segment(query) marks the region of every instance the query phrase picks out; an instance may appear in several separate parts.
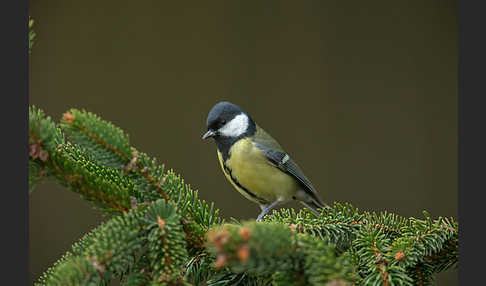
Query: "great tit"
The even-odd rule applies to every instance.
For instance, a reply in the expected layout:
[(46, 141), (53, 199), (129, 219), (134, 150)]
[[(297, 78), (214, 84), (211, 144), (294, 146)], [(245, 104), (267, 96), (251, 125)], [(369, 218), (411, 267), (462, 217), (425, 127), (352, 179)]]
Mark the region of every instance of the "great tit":
[(319, 199), (316, 189), (298, 166), (274, 139), (253, 121), (249, 114), (236, 105), (229, 102), (219, 102), (209, 112), (206, 123), (207, 131), (201, 139), (213, 138), (216, 144), (218, 157), (222, 170), (226, 177), (236, 189), (240, 193), (249, 200), (259, 204), (261, 211), (256, 220), (260, 221), (266, 214), (278, 205), (293, 200), (297, 200), (318, 215), (319, 209), (328, 206)]

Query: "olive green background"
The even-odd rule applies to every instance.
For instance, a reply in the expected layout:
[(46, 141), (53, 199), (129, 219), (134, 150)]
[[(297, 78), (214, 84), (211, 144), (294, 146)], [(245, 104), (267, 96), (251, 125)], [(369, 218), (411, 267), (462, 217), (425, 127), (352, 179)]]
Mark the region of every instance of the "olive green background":
[[(201, 140), (208, 111), (219, 100), (229, 100), (247, 110), (259, 124), (275, 137), (293, 157), (318, 189), (324, 202), (349, 202), (363, 210), (385, 210), (405, 216), (422, 217), (422, 210), (427, 209), (432, 216), (457, 216), (457, 1), (205, 1), (186, 3), (179, 1), (101, 1), (31, 0), (30, 14), (35, 20), (36, 40), (30, 62), (30, 103), (42, 108), (57, 121), (68, 108), (85, 108), (116, 124), (130, 134), (132, 146), (155, 157), (180, 174), (208, 201), (214, 201), (224, 216), (245, 219), (255, 218), (260, 208), (239, 195), (225, 179), (218, 165), (214, 142)], [(81, 236), (104, 219), (77, 195), (51, 183), (43, 183), (30, 195), (30, 274), (33, 281)], [(457, 271), (453, 270), (439, 275), (438, 285), (457, 285)]]

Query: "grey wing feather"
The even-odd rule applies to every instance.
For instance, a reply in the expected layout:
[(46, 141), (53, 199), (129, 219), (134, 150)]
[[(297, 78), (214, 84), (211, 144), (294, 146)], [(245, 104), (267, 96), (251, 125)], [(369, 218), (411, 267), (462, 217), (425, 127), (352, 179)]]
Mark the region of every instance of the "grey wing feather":
[(258, 128), (254, 141), (257, 147), (261, 149), (265, 153), (267, 160), (283, 171), (292, 175), (296, 179), (305, 187), (304, 191), (305, 191), (318, 203), (324, 206), (317, 194), (317, 192), (309, 180), (298, 166), (282, 148), (275, 140), (262, 129)]
[(322, 204), (318, 196), (317, 197), (317, 192), (314, 187), (310, 181), (303, 173), (296, 163), (289, 157), (289, 155), (284, 152), (269, 149), (264, 146), (260, 145), (259, 147), (265, 152), (267, 159), (277, 167), (283, 171), (290, 174), (300, 182), (304, 186), (306, 191), (318, 202)]

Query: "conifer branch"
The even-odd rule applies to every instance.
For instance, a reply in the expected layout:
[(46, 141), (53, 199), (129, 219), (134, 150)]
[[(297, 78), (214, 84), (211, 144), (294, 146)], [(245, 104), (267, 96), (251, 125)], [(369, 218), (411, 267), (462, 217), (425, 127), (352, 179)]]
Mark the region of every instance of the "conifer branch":
[(55, 263), (39, 280), (39, 285), (107, 285), (116, 276), (124, 285), (371, 285), (429, 285), (436, 273), (457, 265), (458, 255), (458, 224), (451, 218), (433, 219), (425, 212), (425, 219), (405, 218), (390, 213), (361, 212), (350, 204), (335, 203), (332, 208), (327, 208), (318, 216), (306, 210), (296, 211), (282, 209), (266, 216), (262, 223), (249, 222), (225, 224), (214, 205), (199, 199), (198, 194), (178, 175), (147, 155), (131, 146), (129, 137), (123, 130), (89, 112), (72, 109), (64, 114), (59, 125), (38, 108), (29, 107), (29, 185), (31, 190), (44, 179), (51, 179), (80, 195), (111, 218), (73, 245), (72, 250)]
[(121, 276), (130, 269), (137, 269), (137, 263), (144, 265), (143, 272), (135, 276), (131, 275), (129, 281), (133, 281), (135, 277), (150, 280), (157, 283), (182, 281), (183, 265), (187, 259), (186, 244), (179, 221), (179, 217), (174, 206), (162, 200), (154, 202), (150, 207), (143, 207), (114, 218), (98, 227), (73, 246), (72, 253), (67, 254), (64, 259), (43, 275), (39, 281), (39, 285), (92, 285), (89, 283), (108, 283), (114, 275)]

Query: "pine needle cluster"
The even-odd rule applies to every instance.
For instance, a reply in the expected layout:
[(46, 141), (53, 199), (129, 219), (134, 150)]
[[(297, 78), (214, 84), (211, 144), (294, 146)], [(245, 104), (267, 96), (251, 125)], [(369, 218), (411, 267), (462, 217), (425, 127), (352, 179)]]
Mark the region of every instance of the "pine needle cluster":
[(458, 223), (451, 218), (432, 219), (425, 211), (423, 219), (405, 218), (389, 213), (361, 212), (351, 205), (335, 203), (332, 208), (325, 208), (318, 217), (307, 210), (282, 209), (266, 216), (263, 222), (225, 222), (214, 205), (198, 198), (198, 192), (185, 183), (182, 177), (131, 145), (129, 137), (123, 130), (87, 111), (72, 109), (63, 114), (60, 122), (56, 123), (41, 110), (32, 106), (29, 110), (29, 174), (30, 192), (43, 179), (53, 180), (91, 202), (94, 207), (110, 218), (83, 237), (60, 259), (40, 277), (36, 285), (108, 285), (116, 278), (123, 285), (430, 285), (436, 273), (457, 265), (458, 257)]

